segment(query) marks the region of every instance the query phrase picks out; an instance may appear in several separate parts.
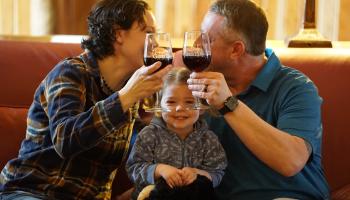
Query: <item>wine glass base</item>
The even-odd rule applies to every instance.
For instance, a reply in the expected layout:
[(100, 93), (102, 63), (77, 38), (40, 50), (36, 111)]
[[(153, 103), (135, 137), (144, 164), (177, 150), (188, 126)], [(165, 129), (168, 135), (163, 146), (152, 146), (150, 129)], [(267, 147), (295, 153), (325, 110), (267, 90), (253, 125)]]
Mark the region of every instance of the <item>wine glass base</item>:
[(158, 113), (163, 112), (170, 112), (172, 111), (166, 108), (156, 107), (154, 108), (150, 108), (144, 109), (146, 113), (147, 112), (153, 113), (157, 113), (160, 112)]
[(164, 110), (161, 108), (149, 108), (145, 109), (145, 112), (161, 112)]
[(203, 105), (198, 105), (200, 106), (196, 106), (192, 109), (197, 110), (206, 110), (210, 108), (209, 106)]

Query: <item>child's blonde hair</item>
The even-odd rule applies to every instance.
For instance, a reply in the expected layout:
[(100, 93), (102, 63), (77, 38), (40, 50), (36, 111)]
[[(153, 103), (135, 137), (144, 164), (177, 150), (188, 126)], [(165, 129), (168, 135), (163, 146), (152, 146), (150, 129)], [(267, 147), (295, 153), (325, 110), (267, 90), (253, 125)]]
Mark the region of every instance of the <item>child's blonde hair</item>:
[(168, 73), (165, 78), (162, 90), (161, 89), (160, 97), (161, 99), (163, 91), (170, 85), (175, 84), (187, 84), (187, 80), (189, 79), (191, 72), (190, 70), (185, 67), (177, 67), (168, 72)]

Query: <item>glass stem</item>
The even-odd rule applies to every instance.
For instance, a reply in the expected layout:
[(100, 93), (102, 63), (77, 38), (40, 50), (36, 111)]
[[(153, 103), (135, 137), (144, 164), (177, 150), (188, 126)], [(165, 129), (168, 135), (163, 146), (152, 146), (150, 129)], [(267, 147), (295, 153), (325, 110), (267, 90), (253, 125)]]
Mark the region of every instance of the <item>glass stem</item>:
[(162, 107), (160, 105), (160, 97), (159, 92), (158, 90), (155, 94), (156, 100), (155, 98), (155, 103), (154, 107), (158, 108)]
[(201, 109), (201, 105), (200, 98), (199, 97), (195, 97), (195, 108), (193, 109), (200, 110)]

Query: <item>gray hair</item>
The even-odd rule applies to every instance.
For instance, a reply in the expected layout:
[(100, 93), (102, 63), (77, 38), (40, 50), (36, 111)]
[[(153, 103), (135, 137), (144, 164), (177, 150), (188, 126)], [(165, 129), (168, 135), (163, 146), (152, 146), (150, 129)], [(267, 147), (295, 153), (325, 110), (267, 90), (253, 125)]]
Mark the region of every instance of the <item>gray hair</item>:
[(223, 16), (225, 19), (223, 26), (224, 30), (224, 37), (229, 38), (229, 34), (233, 32), (237, 33), (242, 39), (246, 46), (246, 52), (252, 55), (261, 55), (265, 49), (266, 37), (268, 29), (268, 22), (264, 11), (253, 2), (248, 0), (219, 0), (212, 4), (209, 10), (211, 12)]

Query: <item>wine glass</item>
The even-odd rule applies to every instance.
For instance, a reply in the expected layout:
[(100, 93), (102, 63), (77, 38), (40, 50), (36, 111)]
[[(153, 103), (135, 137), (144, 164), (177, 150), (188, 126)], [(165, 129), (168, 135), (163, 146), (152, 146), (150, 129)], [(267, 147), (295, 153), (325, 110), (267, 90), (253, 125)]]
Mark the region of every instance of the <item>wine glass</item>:
[[(211, 61), (211, 57), (210, 42), (208, 34), (206, 32), (198, 31), (188, 31), (190, 32), (185, 32), (184, 39), (183, 47), (183, 51), (182, 55), (184, 63), (190, 71), (200, 72), (202, 71), (208, 67)], [(200, 99), (196, 96), (195, 106), (194, 104), (194, 109), (198, 110), (202, 110), (207, 109), (210, 107), (202, 104)]]
[[(144, 55), (144, 63), (147, 67), (158, 61), (162, 63), (160, 68), (158, 70), (163, 68), (172, 63), (173, 58), (172, 47), (169, 33), (147, 33), (145, 38)], [(160, 112), (164, 111), (161, 106), (159, 96), (159, 91), (150, 97), (143, 99), (143, 109), (147, 112)]]

